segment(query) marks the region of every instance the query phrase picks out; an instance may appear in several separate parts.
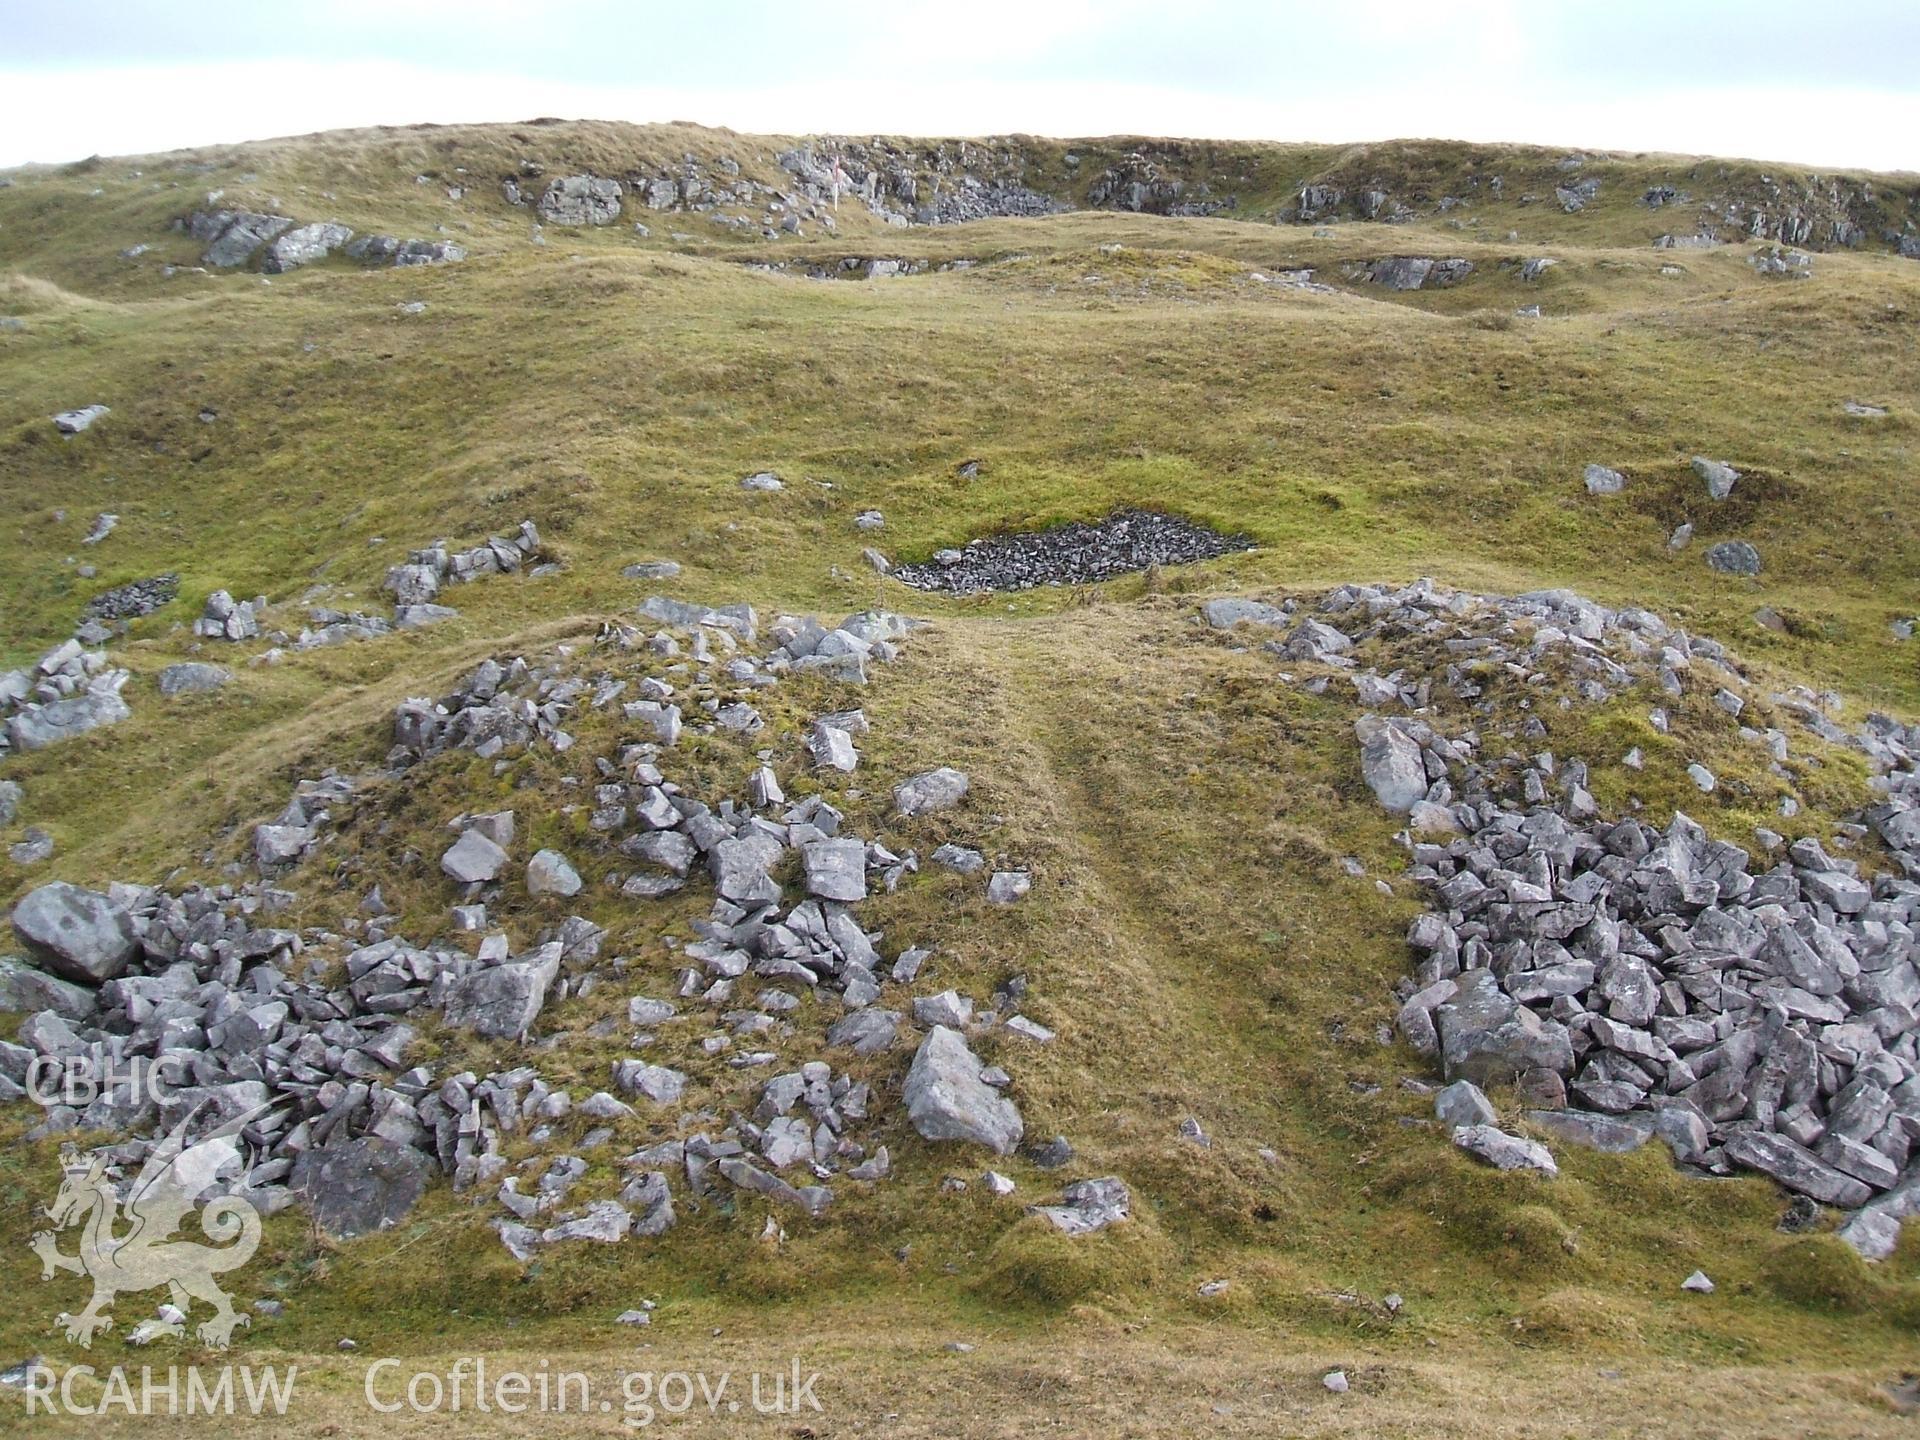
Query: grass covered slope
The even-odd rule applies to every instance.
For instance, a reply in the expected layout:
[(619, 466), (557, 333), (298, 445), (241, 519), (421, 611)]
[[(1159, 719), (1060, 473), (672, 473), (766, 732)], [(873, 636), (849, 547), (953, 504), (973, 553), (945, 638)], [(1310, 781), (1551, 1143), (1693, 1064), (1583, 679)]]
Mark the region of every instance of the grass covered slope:
[[(288, 1300), (241, 1344), (336, 1367), (341, 1416), (356, 1402), (334, 1341), (424, 1356), (503, 1344), (609, 1360), (632, 1350), (610, 1316), (657, 1294), (659, 1348), (698, 1355), (715, 1325), (838, 1357), (850, 1406), (937, 1432), (953, 1393), (979, 1396), (978, 1433), (1104, 1386), (1167, 1433), (1237, 1420), (1326, 1433), (1464, 1432), (1505, 1378), (1541, 1407), (1558, 1394), (1605, 1427), (1657, 1424), (1609, 1399), (1594, 1367), (1626, 1369), (1684, 1433), (1741, 1433), (1795, 1405), (1806, 1433), (1864, 1433), (1881, 1424), (1920, 1309), (1916, 1239), (1871, 1273), (1831, 1237), (1776, 1234), (1782, 1195), (1762, 1180), (1689, 1181), (1652, 1148), (1622, 1159), (1563, 1149), (1557, 1183), (1485, 1171), (1452, 1150), (1399, 1080), (1424, 1064), (1380, 1040), (1417, 895), (1375, 888), (1405, 864), (1359, 775), (1348, 709), (1275, 683), (1273, 657), (1195, 642), (1192, 597), (1415, 576), (1502, 592), (1554, 585), (1658, 610), (1765, 667), (1911, 719), (1920, 706), (1919, 654), (1889, 627), (1920, 608), (1913, 469), (1920, 265), (1881, 253), (1816, 254), (1810, 280), (1758, 276), (1743, 247), (1655, 252), (1638, 214), (1528, 206), (1464, 231), (1441, 219), (1328, 227), (1095, 213), (895, 230), (843, 201), (837, 237), (721, 236), (699, 215), (542, 236), (496, 195), (532, 143), (557, 173), (789, 143), (712, 132), (588, 126), (329, 137), (19, 176), (0, 203), (0, 337), (1, 667), (27, 662), (70, 633), (88, 597), (112, 584), (175, 571), (181, 598), (111, 643), (135, 718), (4, 766), (28, 793), (19, 820), (53, 832), (54, 860), (29, 869), (0, 860), (0, 899), (41, 882), (217, 878), (300, 776), (379, 761), (396, 700), (440, 692), (482, 657), (580, 644), (651, 591), (836, 615), (878, 602), (936, 622), (866, 693), (875, 824), (888, 781), (943, 763), (973, 775), (974, 843), (1033, 865), (1034, 895), (1010, 912), (933, 873), (874, 905), (889, 935), (938, 935), (955, 985), (978, 995), (1019, 971), (1060, 1040), (1017, 1072), (1030, 1134), (1071, 1136), (1078, 1174), (1122, 1174), (1135, 1189), (1136, 1223), (1075, 1245), (1016, 1215), (1060, 1182), (1016, 1158), (1017, 1201), (940, 1191), (946, 1174), (976, 1179), (985, 1157), (922, 1143), (892, 1114), (895, 1178), (768, 1248), (754, 1205), (693, 1215), (658, 1245), (515, 1266), (473, 1208), (439, 1188), (402, 1230), (336, 1247), (283, 1216), (235, 1294)], [(1165, 508), (1254, 538), (1256, 551), (1097, 589), (955, 599), (905, 591), (861, 564), (865, 544), (910, 561), (987, 532), (1100, 516), (1125, 505)], [(376, 610), (385, 567), (441, 535), (466, 545), (534, 518), (562, 573), (458, 588), (456, 621), (262, 664), (184, 630), (212, 590), (265, 595), (294, 630), (304, 601)], [(337, 259), (283, 276), (191, 273), (199, 247), (164, 226), (219, 187), (236, 201), (413, 236), (447, 223), (474, 255), (445, 269), (370, 272)], [(442, 764), (342, 842), (369, 862), (424, 849), (480, 780)], [(13, 1143), (1, 1164), (0, 1229), (24, 1243), (53, 1172), (53, 1147)], [(1390, 293), (1349, 273), (1381, 255), (1471, 258), (1470, 279), (1440, 292)], [(0, 1323), (0, 1360), (49, 1348), (37, 1263), (12, 1244), (0, 1272), (29, 1301)], [(409, 935), (443, 927), (449, 888), (430, 866), (386, 886)], [(977, 262), (899, 279), (826, 283), (798, 272), (848, 256)], [(163, 700), (151, 677), (189, 654), (235, 666), (222, 692)], [(672, 910), (595, 895), (590, 914), (637, 953)], [(600, 1086), (602, 1053), (568, 1044), (538, 1060), (554, 1083)], [(510, 799), (566, 836), (559, 762)], [(1705, 546), (1739, 536), (1763, 554), (1757, 580), (1708, 570)], [(1336, 157), (1301, 155), (1259, 173), (1273, 203)], [(1717, 505), (1687, 462), (1698, 453), (1731, 461), (1745, 478)], [(1352, 1371), (1362, 1415), (1325, 1409), (1320, 1362)], [(623, 564), (664, 556), (686, 569), (663, 587), (621, 579)], [(47, 417), (92, 402), (113, 413), (68, 441)], [(1624, 472), (1621, 495), (1587, 495), (1587, 462)], [(541, 1024), (582, 1033), (600, 1011), (580, 1000)], [(1253, 279), (1304, 266), (1334, 294)], [(1597, 728), (1563, 743), (1598, 754), (1632, 731)], [(1733, 831), (1753, 817), (1697, 802), (1696, 819)], [(1704, 1303), (1677, 1285), (1696, 1266), (1721, 1287)], [(770, 467), (787, 488), (750, 495), (738, 479)], [(1165, 1373), (1147, 1356), (1203, 1352), (1210, 1362)], [(104, 543), (79, 543), (99, 511), (121, 516)], [(1808, 833), (1858, 799), (1842, 782)], [(1192, 1115), (1215, 1141), (1203, 1150), (1178, 1135)], [(472, 199), (445, 198), (464, 165)]]

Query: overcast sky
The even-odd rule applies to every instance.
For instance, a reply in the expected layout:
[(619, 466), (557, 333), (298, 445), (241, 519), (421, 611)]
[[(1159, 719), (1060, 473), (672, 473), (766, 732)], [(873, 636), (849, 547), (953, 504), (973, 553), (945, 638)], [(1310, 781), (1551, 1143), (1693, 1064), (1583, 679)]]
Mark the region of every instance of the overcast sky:
[(1920, 0), (1389, 0), (1300, 6), (1281, 0), (943, 0), (898, 0), (841, 10), (755, 0), (545, 0), (322, 0), (319, 4), (192, 7), (179, 0), (0, 0), (0, 165), (149, 151), (369, 124), (522, 120), (542, 115), (650, 121), (681, 119), (751, 131), (976, 135), (1019, 131), (1068, 137), (1117, 133), (1333, 141), (1436, 137), (1721, 154), (1822, 165), (1920, 170)]

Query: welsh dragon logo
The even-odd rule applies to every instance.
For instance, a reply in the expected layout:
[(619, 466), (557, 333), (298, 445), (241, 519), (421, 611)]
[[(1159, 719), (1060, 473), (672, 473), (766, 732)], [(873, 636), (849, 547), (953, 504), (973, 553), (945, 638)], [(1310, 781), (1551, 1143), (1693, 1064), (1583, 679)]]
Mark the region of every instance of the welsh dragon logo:
[[(102, 1159), (69, 1149), (63, 1152), (64, 1181), (47, 1213), (53, 1228), (36, 1233), (31, 1246), (43, 1264), (43, 1281), (62, 1271), (89, 1276), (95, 1289), (81, 1314), (57, 1317), (68, 1339), (90, 1349), (94, 1335), (113, 1326), (108, 1310), (117, 1294), (168, 1286), (172, 1303), (184, 1314), (196, 1299), (214, 1307), (215, 1314), (197, 1327), (198, 1338), (214, 1348), (226, 1348), (236, 1326), (249, 1324), (249, 1317), (238, 1313), (213, 1277), (245, 1265), (258, 1247), (262, 1225), (255, 1207), (239, 1195), (216, 1196), (200, 1207), (197, 1199), (241, 1154), (239, 1132), (267, 1108), (263, 1106), (234, 1118), (189, 1146), (184, 1137), (197, 1112), (188, 1114), (153, 1150), (121, 1200), (117, 1182)], [(173, 1237), (187, 1215), (201, 1208), (200, 1227), (212, 1246)], [(82, 1227), (77, 1256), (64, 1255), (56, 1249), (55, 1232), (77, 1224)], [(182, 1335), (183, 1321), (162, 1326), (163, 1333)]]

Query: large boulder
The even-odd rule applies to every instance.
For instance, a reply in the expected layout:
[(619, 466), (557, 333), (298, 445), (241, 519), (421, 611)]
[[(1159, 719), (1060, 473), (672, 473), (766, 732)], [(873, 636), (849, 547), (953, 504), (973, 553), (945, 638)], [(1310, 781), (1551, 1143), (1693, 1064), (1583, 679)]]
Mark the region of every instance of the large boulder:
[(1725, 500), (1731, 493), (1740, 476), (1740, 472), (1724, 462), (1703, 456), (1694, 456), (1690, 464), (1696, 475), (1706, 483), (1710, 499), (1717, 501)]
[(7, 739), (14, 748), (23, 752), (37, 750), (95, 729), (130, 719), (133, 713), (118, 692), (117, 685), (104, 678), (85, 693), (22, 710), (10, 718), (7, 724)]
[(721, 841), (708, 852), (709, 867), (720, 897), (739, 904), (777, 904), (782, 890), (770, 873), (785, 851), (778, 841), (763, 833), (751, 832), (744, 836)]
[(1435, 1093), (1435, 1115), (1449, 1131), (1466, 1126), (1495, 1124), (1498, 1118), (1497, 1113), (1485, 1094), (1478, 1086), (1467, 1080), (1457, 1080)]
[(1017, 1108), (982, 1078), (983, 1065), (959, 1032), (937, 1025), (924, 1038), (908, 1072), (903, 1092), (909, 1117), (919, 1134), (930, 1140), (965, 1141), (984, 1145), (1001, 1155), (1012, 1154), (1025, 1130)]
[(532, 959), (499, 964), (471, 972), (451, 986), (444, 1006), (447, 1024), (487, 1036), (523, 1039), (542, 1009), (547, 990), (558, 971), (561, 947), (555, 943), (543, 947)]
[(1271, 627), (1284, 626), (1289, 618), (1285, 611), (1264, 602), (1236, 597), (1224, 597), (1208, 601), (1202, 607), (1202, 615), (1210, 627), (1217, 629), (1229, 629), (1241, 623)]
[(49, 1010), (67, 1020), (81, 1020), (90, 1017), (98, 1005), (98, 991), (63, 980), (16, 957), (0, 956), (0, 1010), (27, 1015)]
[(622, 207), (622, 187), (618, 181), (587, 175), (575, 175), (554, 180), (540, 198), (537, 208), (543, 220), (552, 224), (568, 226), (601, 225), (612, 223), (619, 218)]
[(667, 1105), (677, 1103), (684, 1092), (688, 1077), (683, 1072), (664, 1066), (637, 1060), (628, 1059), (615, 1062), (613, 1068), (614, 1079), (617, 1087), (626, 1093), (640, 1095), (656, 1104)]
[(802, 850), (808, 894), (824, 899), (848, 903), (864, 899), (867, 893), (865, 869), (866, 848), (860, 840), (851, 838), (828, 838), (807, 843)]
[(1449, 1081), (1464, 1078), (1482, 1086), (1509, 1083), (1536, 1067), (1564, 1076), (1572, 1073), (1574, 1061), (1570, 1037), (1564, 1025), (1543, 1020), (1505, 994), (1491, 970), (1472, 970), (1459, 975), (1456, 993), (1433, 1010), (1444, 1071)]
[(57, 413), (51, 418), (59, 433), (68, 436), (84, 432), (98, 419), (110, 413), (109, 406), (94, 404), (76, 409)]
[(219, 212), (208, 220), (215, 221), (224, 215), (225, 221), (203, 255), (203, 263), (218, 268), (230, 268), (243, 265), (263, 246), (293, 225), (291, 218), (249, 211)]
[(1735, 539), (1721, 542), (1711, 547), (1705, 554), (1706, 563), (1712, 568), (1723, 573), (1747, 576), (1759, 575), (1762, 567), (1761, 558), (1756, 548), (1748, 541)]
[(1459, 283), (1473, 272), (1473, 263), (1462, 258), (1435, 259), (1428, 257), (1384, 257), (1372, 263), (1365, 271), (1367, 280), (1393, 290), (1417, 290), (1424, 287), (1443, 288)]
[(1522, 1169), (1534, 1170), (1551, 1178), (1558, 1175), (1557, 1164), (1545, 1146), (1536, 1141), (1503, 1132), (1491, 1125), (1474, 1125), (1457, 1128), (1451, 1133), (1455, 1145), (1503, 1171)]
[(544, 849), (535, 854), (527, 866), (526, 881), (529, 893), (533, 895), (553, 895), (565, 898), (578, 894), (582, 887), (581, 877), (565, 856), (556, 850)]
[(903, 817), (912, 817), (947, 810), (957, 806), (967, 794), (969, 782), (967, 775), (955, 768), (945, 766), (917, 775), (895, 789), (894, 796), (897, 813)]
[(1724, 1147), (1728, 1158), (1737, 1164), (1769, 1175), (1786, 1188), (1831, 1205), (1852, 1207), (1864, 1205), (1874, 1193), (1866, 1184), (1830, 1166), (1808, 1150), (1783, 1135), (1751, 1130), (1735, 1132), (1727, 1137)]
[(1901, 1183), (1857, 1211), (1838, 1232), (1842, 1240), (1856, 1250), (1865, 1260), (1878, 1261), (1889, 1258), (1898, 1244), (1903, 1221), (1920, 1215), (1920, 1169), (1913, 1169)]
[(335, 222), (315, 222), (296, 227), (283, 233), (269, 245), (262, 262), (262, 270), (271, 274), (282, 273), (321, 259), (351, 239), (354, 232), (348, 227)]
[(168, 697), (215, 690), (227, 684), (232, 677), (231, 671), (222, 666), (201, 662), (184, 662), (167, 666), (158, 674), (157, 685), (160, 693)]
[(1364, 715), (1355, 722), (1355, 729), (1362, 748), (1362, 773), (1381, 804), (1392, 813), (1405, 814), (1428, 795), (1429, 783), (1420, 746), (1403, 728), (1391, 721), (1375, 715)]
[(130, 913), (106, 895), (62, 882), (53, 882), (31, 891), (14, 909), (11, 921), (16, 932), (42, 966), (64, 979), (95, 986), (124, 974), (139, 945)]
[(468, 884), (492, 881), (499, 876), (508, 859), (506, 852), (477, 828), (469, 828), (443, 855), (441, 864), (444, 872), (458, 883)]
[(423, 1153), (379, 1136), (368, 1135), (342, 1143), (326, 1145), (300, 1155), (291, 1175), (292, 1190), (306, 1203), (320, 1229), (335, 1239), (344, 1240), (393, 1227), (410, 1212), (423, 1194), (434, 1163)]

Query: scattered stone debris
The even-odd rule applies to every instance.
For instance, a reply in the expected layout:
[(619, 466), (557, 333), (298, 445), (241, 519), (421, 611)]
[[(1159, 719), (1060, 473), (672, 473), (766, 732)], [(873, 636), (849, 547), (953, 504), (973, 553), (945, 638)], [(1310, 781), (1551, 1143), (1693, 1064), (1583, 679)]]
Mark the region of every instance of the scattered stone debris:
[(260, 634), (259, 618), (266, 608), (264, 596), (252, 601), (236, 601), (227, 590), (217, 590), (208, 597), (201, 618), (194, 623), (193, 632), (199, 636), (237, 642), (257, 638)]
[(524, 573), (549, 573), (537, 527), (532, 520), (524, 520), (512, 537), (493, 536), (482, 544), (463, 551), (452, 551), (445, 540), (411, 553), (406, 563), (389, 568), (382, 587), (395, 600), (394, 628), (412, 629), (454, 617), (458, 612), (435, 601), (445, 586), (467, 583), (499, 574)]
[[(87, 1128), (135, 1133), (110, 1148), (118, 1163), (137, 1162), (191, 1113), (197, 1128), (247, 1115), (254, 1158), (222, 1175), (268, 1213), (297, 1201), (341, 1239), (398, 1223), (436, 1173), (499, 1201), (501, 1243), (524, 1260), (546, 1246), (656, 1236), (673, 1227), (678, 1187), (694, 1205), (726, 1186), (811, 1217), (826, 1212), (832, 1176), (865, 1186), (888, 1178), (891, 1156), (858, 1135), (879, 1104), (878, 1088), (815, 1058), (781, 1059), (805, 1039), (796, 1012), (802, 995), (833, 992), (840, 1012), (823, 1045), (877, 1057), (912, 1037), (901, 1010), (881, 1006), (882, 985), (912, 987), (931, 951), (911, 946), (887, 960), (853, 907), (918, 869), (918, 857), (854, 835), (824, 794), (791, 804), (769, 764), (752, 771), (751, 807), (728, 797), (707, 805), (661, 771), (677, 727), (599, 757), (592, 857), (539, 850), (526, 863), (526, 891), (562, 900), (598, 884), (636, 898), (669, 893), (704, 871), (716, 893), (666, 990), (628, 996), (636, 1050), (660, 1027), (707, 1023), (702, 1052), (721, 1078), (765, 1068), (757, 1108), (628, 1155), (618, 1200), (568, 1201), (607, 1131), (642, 1108), (695, 1115), (704, 1076), (633, 1057), (613, 1064), (608, 1089), (579, 1097), (547, 1085), (530, 1064), (484, 1076), (409, 1064), (415, 1012), (476, 1035), (530, 1044), (551, 1002), (621, 977), (628, 960), (604, 961), (600, 927), (574, 914), (516, 946), (487, 920), (491, 903), (518, 875), (512, 811), (458, 816), (443, 867), (456, 899), (450, 936), (425, 947), (404, 940), (375, 883), (338, 930), (277, 928), (272, 917), (295, 900), (292, 885), (363, 791), (456, 747), (493, 759), (537, 744), (566, 751), (570, 711), (662, 705), (719, 737), (750, 695), (790, 673), (819, 669), (848, 681), (891, 657), (912, 623), (883, 612), (852, 616), (832, 628), (810, 617), (762, 620), (748, 606), (698, 607), (656, 596), (641, 609), (663, 627), (650, 634), (612, 625), (583, 653), (561, 646), (554, 667), (486, 660), (448, 698), (399, 705), (384, 773), (302, 781), (282, 813), (254, 828), (258, 882), (179, 893), (118, 884), (103, 892), (43, 886), (15, 908), (15, 927), (36, 963), (0, 967), (0, 1001), (32, 1010), (19, 1045), (0, 1046), (0, 1090), (15, 1098), (31, 1048), (56, 1056), (99, 1044), (142, 1056), (162, 1045), (193, 1052), (193, 1086), (157, 1107), (130, 1088), (83, 1107), (49, 1109), (43, 1132)], [(980, 1061), (968, 1034), (1032, 1042), (1050, 1033), (1015, 1012), (1026, 983), (1016, 976), (983, 1008), (951, 989), (912, 1010), (926, 1028), (902, 1100), (918, 1129), (1012, 1154), (1023, 1133), (1006, 1069)], [(900, 785), (920, 824), (936, 823), (965, 788), (958, 771), (936, 770)], [(602, 1123), (569, 1153), (555, 1153), (553, 1123), (574, 1112)], [(505, 1136), (526, 1135), (536, 1152), (517, 1170), (501, 1152)], [(820, 717), (844, 737), (867, 730), (856, 709)], [(788, 897), (788, 856), (799, 859), (806, 895)], [(79, 647), (48, 657), (47, 674), (64, 673)]]
[(1128, 1188), (1118, 1177), (1110, 1177), (1078, 1181), (1065, 1187), (1061, 1204), (1030, 1206), (1029, 1213), (1042, 1217), (1068, 1236), (1084, 1236), (1129, 1219), (1131, 1198)]
[(85, 617), (104, 620), (124, 620), (140, 618), (153, 613), (172, 601), (179, 592), (179, 575), (166, 574), (124, 584), (94, 596), (85, 607)]
[(1588, 464), (1585, 469), (1584, 480), (1587, 491), (1592, 495), (1613, 494), (1621, 492), (1625, 486), (1625, 477), (1618, 471), (1596, 464)]
[(1040, 531), (1022, 532), (977, 539), (963, 549), (942, 551), (930, 563), (895, 566), (893, 577), (917, 589), (967, 593), (1002, 590), (1021, 590), (1043, 585), (1091, 584), (1157, 566), (1193, 563), (1252, 548), (1246, 537), (1226, 535), (1180, 517), (1127, 509), (1096, 523), (1072, 522)]
[(1749, 263), (1758, 274), (1771, 278), (1785, 278), (1802, 279), (1811, 278), (1813, 271), (1812, 257), (1806, 252), (1776, 244), (1761, 247), (1750, 256)]
[[(1361, 771), (1388, 810), (1409, 816), (1410, 878), (1429, 886), (1436, 906), (1408, 929), (1420, 966), (1402, 990), (1401, 1035), (1456, 1083), (1440, 1096), (1441, 1119), (1470, 1134), (1462, 1144), (1496, 1164), (1547, 1168), (1528, 1143), (1499, 1131), (1476, 1086), (1512, 1083), (1531, 1103), (1525, 1119), (1561, 1139), (1619, 1153), (1658, 1137), (1682, 1163), (1711, 1174), (1754, 1168), (1821, 1203), (1860, 1209), (1842, 1234), (1871, 1258), (1884, 1257), (1920, 1196), (1908, 1167), (1920, 1128), (1920, 985), (1908, 934), (1920, 897), (1920, 735), (1880, 715), (1851, 733), (1828, 719), (1829, 702), (1808, 691), (1755, 694), (1733, 654), (1646, 611), (1612, 611), (1564, 590), (1500, 598), (1447, 591), (1424, 580), (1400, 590), (1347, 586), (1268, 620), (1287, 635), (1268, 644), (1288, 662), (1312, 661), (1332, 673), (1299, 681), (1323, 689), (1345, 675), (1361, 702), (1395, 712), (1360, 717)], [(1676, 813), (1666, 829), (1602, 817), (1588, 788), (1588, 761), (1558, 756), (1481, 753), (1492, 738), (1539, 745), (1549, 737), (1544, 713), (1496, 736), (1469, 725), (1442, 731), (1442, 700), (1485, 712), (1501, 684), (1572, 708), (1643, 690), (1663, 731), (1667, 700), (1696, 691), (1768, 762), (1784, 814), (1794, 814), (1791, 723), (1812, 740), (1865, 753), (1882, 797), (1859, 821), (1880, 838), (1900, 869), (1877, 877), (1814, 839), (1772, 839), (1770, 869)], [(1701, 790), (1719, 782), (1695, 763)]]
[(203, 264), (222, 270), (243, 267), (259, 256), (263, 273), (276, 274), (318, 261), (338, 249), (353, 260), (399, 266), (450, 263), (467, 258), (465, 248), (448, 241), (401, 240), (383, 234), (354, 237), (351, 229), (336, 222), (315, 222), (297, 226), (290, 217), (240, 209), (196, 210), (174, 224), (204, 246)]
[[(1411, 879), (1430, 888), (1435, 908), (1415, 920), (1407, 935), (1419, 965), (1401, 991), (1400, 1031), (1415, 1050), (1438, 1060), (1448, 1081), (1513, 1084), (1534, 1103), (1527, 1120), (1566, 1140), (1618, 1152), (1659, 1137), (1685, 1166), (1714, 1175), (1756, 1169), (1818, 1202), (1859, 1210), (1841, 1233), (1873, 1259), (1889, 1252), (1900, 1221), (1920, 1209), (1911, 1163), (1920, 1128), (1920, 984), (1908, 935), (1920, 894), (1920, 734), (1878, 714), (1852, 732), (1829, 719), (1829, 702), (1807, 690), (1757, 695), (1730, 651), (1643, 610), (1610, 610), (1563, 590), (1503, 598), (1448, 592), (1425, 580), (1399, 590), (1351, 586), (1329, 593), (1298, 626), (1342, 627), (1340, 645), (1314, 641), (1323, 667), (1351, 675), (1366, 661), (1392, 668), (1396, 762), (1385, 776), (1363, 746), (1362, 770), (1396, 812), (1410, 814)], [(1786, 815), (1794, 814), (1791, 723), (1810, 740), (1864, 753), (1882, 798), (1859, 818), (1858, 834), (1877, 834), (1899, 868), (1876, 875), (1815, 839), (1772, 836), (1769, 868), (1677, 812), (1665, 828), (1600, 815), (1582, 758), (1482, 752), (1496, 738), (1537, 745), (1550, 734), (1541, 714), (1498, 738), (1469, 724), (1442, 729), (1438, 705), (1449, 700), (1486, 712), (1501, 685), (1573, 706), (1644, 692), (1662, 729), (1667, 700), (1695, 692), (1767, 762)], [(1456, 1130), (1455, 1140), (1495, 1163), (1545, 1169), (1529, 1146), (1485, 1123)], [(1471, 1095), (1455, 1090), (1451, 1112), (1472, 1119)]]
[(128, 671), (110, 666), (103, 651), (85, 649), (79, 639), (70, 639), (48, 651), (34, 666), (0, 673), (0, 717), (4, 717), (4, 731), (0, 733), (0, 755), (10, 750), (32, 751), (129, 718), (132, 713), (120, 693), (130, 677)]

